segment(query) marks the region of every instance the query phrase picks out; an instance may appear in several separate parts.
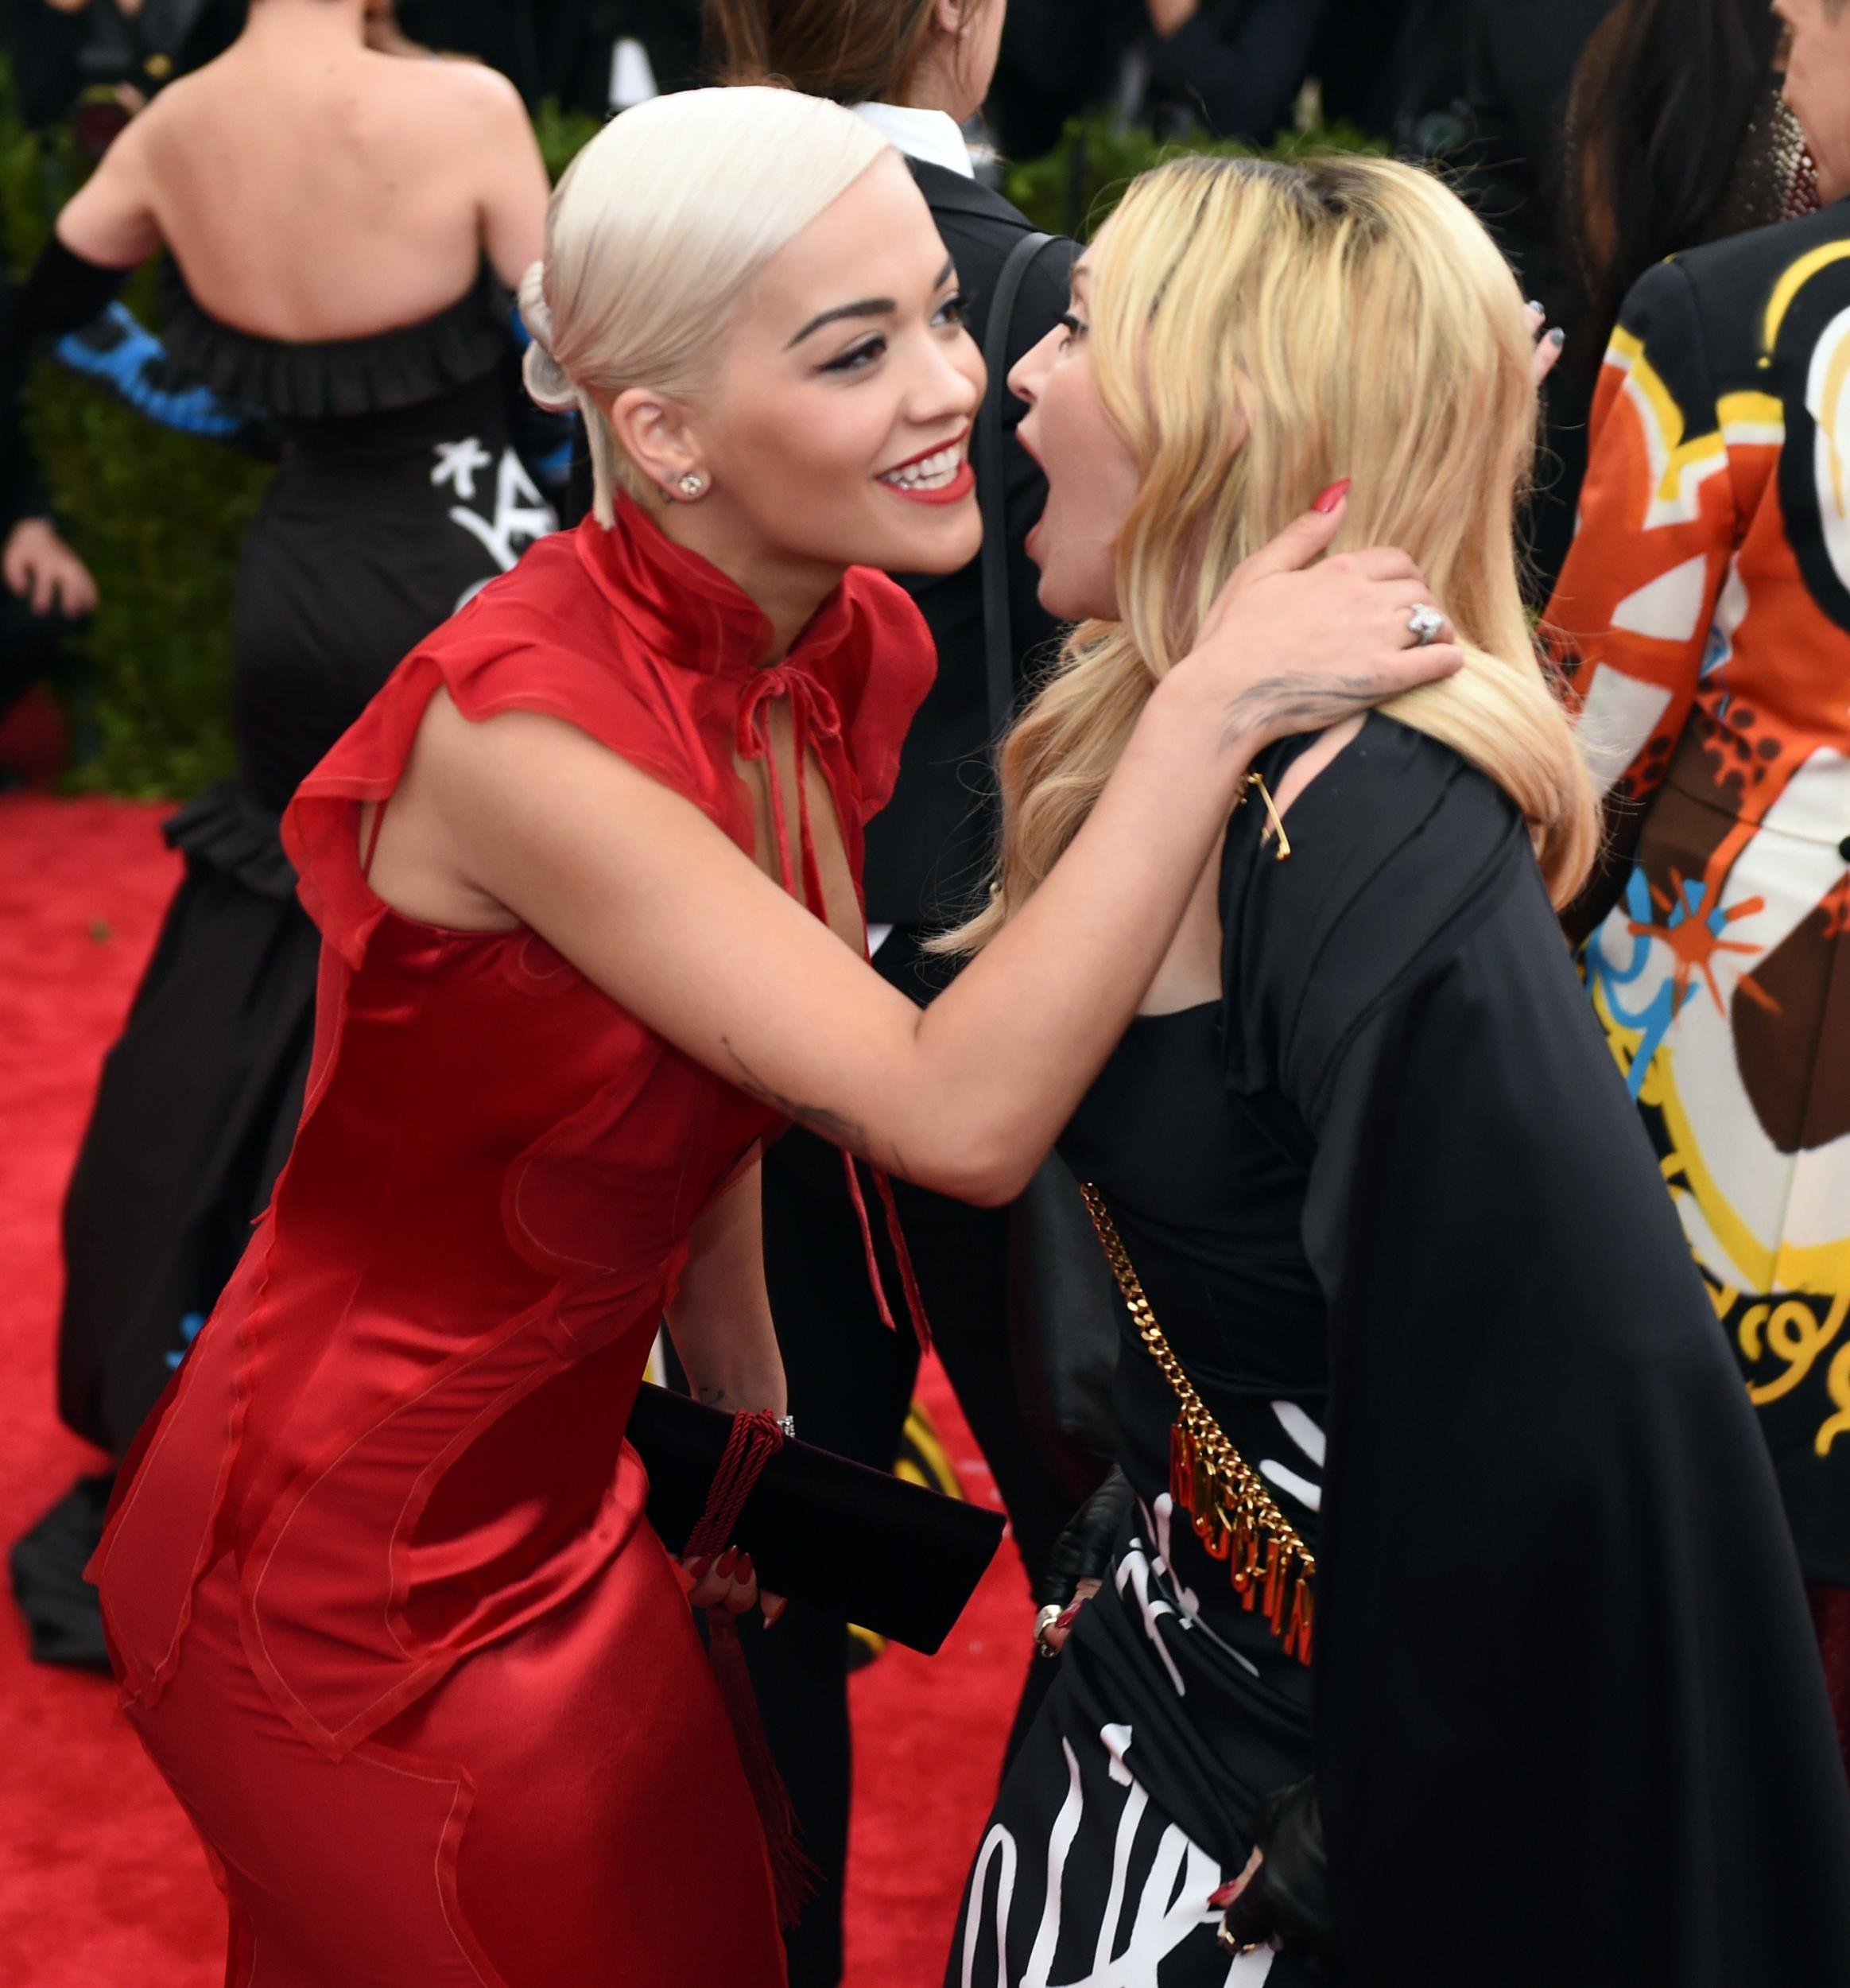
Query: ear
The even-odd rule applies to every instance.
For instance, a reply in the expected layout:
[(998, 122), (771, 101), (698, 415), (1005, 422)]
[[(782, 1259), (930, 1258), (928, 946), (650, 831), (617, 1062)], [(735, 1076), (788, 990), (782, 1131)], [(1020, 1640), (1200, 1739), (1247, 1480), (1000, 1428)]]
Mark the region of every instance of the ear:
[(611, 406), (611, 423), (617, 441), (650, 481), (665, 492), (673, 492), (684, 477), (693, 473), (704, 477), (708, 474), (703, 455), (689, 429), (688, 412), (677, 402), (647, 388), (631, 388), (619, 394)]
[(934, 0), (935, 25), (939, 32), (948, 38), (955, 40), (963, 33), (974, 10), (970, 0)]

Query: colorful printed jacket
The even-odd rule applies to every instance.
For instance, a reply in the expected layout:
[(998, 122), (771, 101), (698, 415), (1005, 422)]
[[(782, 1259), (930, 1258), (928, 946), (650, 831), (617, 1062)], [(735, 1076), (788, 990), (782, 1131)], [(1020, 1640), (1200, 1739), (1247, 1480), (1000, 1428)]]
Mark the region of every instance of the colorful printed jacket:
[(1581, 746), (1609, 803), (1615, 901), (1587, 941), (1584, 971), (1602, 1024), (1641, 1107), (1716, 1306), (1760, 1408), (1809, 1575), (1850, 1585), (1850, 201), (1707, 247), (1658, 266), (1625, 304), (1596, 403), (1579, 530), (1548, 617), (1581, 701)]

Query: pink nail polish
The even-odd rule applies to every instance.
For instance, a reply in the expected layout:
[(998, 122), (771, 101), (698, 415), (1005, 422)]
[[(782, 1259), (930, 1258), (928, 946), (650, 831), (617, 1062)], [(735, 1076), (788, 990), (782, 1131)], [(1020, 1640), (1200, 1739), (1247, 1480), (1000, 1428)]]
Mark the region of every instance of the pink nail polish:
[(1331, 485), (1319, 495), (1313, 503), (1313, 509), (1317, 513), (1327, 515), (1334, 512), (1345, 499), (1352, 487), (1352, 479), (1344, 478)]

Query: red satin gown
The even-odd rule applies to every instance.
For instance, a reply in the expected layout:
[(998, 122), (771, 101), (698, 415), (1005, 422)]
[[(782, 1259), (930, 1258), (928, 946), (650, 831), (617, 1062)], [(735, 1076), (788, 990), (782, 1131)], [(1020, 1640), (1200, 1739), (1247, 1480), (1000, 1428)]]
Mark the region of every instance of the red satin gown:
[[(643, 1516), (647, 1484), (622, 1431), (694, 1223), (782, 1121), (653, 1034), (529, 930), (459, 934), (398, 916), (370, 891), (360, 861), (359, 808), (391, 796), (430, 696), (440, 685), (471, 720), (518, 709), (560, 717), (688, 798), (749, 852), (752, 805), (735, 761), (764, 754), (775, 699), (826, 776), (857, 878), (864, 822), (890, 796), (904, 732), (933, 673), (929, 637), (905, 594), (879, 575), (853, 572), (778, 666), (755, 668), (769, 630), (740, 591), (626, 503), (617, 523), (550, 538), (410, 656), (296, 797), (285, 833), (324, 944), (314, 1069), (294, 1151), (235, 1277), (123, 1472), (118, 1505), (91, 1568), (131, 1719), (203, 1838), (231, 1909), (230, 1988), (773, 1988), (785, 1975), (762, 1831), (677, 1571)], [(820, 903), (811, 855), (787, 882)]]

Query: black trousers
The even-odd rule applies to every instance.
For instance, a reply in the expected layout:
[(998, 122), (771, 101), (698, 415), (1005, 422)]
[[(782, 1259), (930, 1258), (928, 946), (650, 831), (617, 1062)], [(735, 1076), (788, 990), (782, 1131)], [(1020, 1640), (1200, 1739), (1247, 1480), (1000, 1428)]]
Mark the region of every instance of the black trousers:
[[(891, 1333), (880, 1322), (868, 1279), (861, 1231), (847, 1193), (841, 1153), (809, 1134), (793, 1131), (770, 1151), (764, 1167), (765, 1254), (770, 1292), (788, 1376), (790, 1407), (804, 1439), (879, 1468), (892, 1467), (917, 1373), (918, 1355), (877, 1202), (871, 1209), (882, 1272), (900, 1326)], [(1010, 1364), (1006, 1328), (1008, 1217), (895, 1183), (895, 1194), (936, 1345), (966, 1419), (994, 1474), (1031, 1582), (1072, 1512), (1072, 1501), (1029, 1450)], [(851, 1774), (845, 1624), (793, 1603), (773, 1633), (752, 1626), (745, 1640), (766, 1730), (800, 1818), (806, 1851), (823, 1873), (821, 1885), (789, 1943), (791, 1988), (834, 1988), (842, 1973), (842, 1914)], [(884, 976), (915, 1000), (932, 994), (914, 935), (902, 929), (883, 945), (875, 964)], [(1024, 1703), (1018, 1734), (1037, 1706), (1054, 1667), (1032, 1664), (1023, 1590)]]

